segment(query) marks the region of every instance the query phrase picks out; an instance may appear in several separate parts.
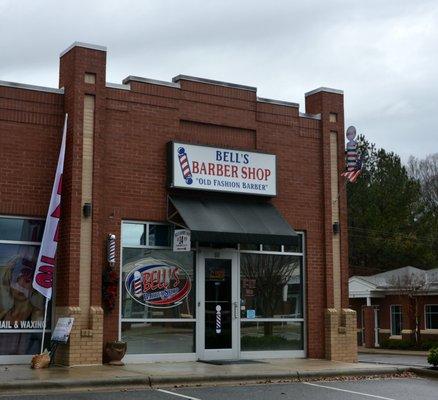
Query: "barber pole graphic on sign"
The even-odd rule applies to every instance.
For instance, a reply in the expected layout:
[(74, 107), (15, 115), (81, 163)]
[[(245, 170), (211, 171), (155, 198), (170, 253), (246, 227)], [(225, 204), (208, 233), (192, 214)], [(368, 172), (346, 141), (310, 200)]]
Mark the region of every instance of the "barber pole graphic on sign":
[(191, 185), (193, 181), (188, 158), (187, 154), (184, 147), (179, 147), (178, 150), (178, 156), (181, 169), (184, 179), (188, 185)]
[(42, 241), (33, 279), (33, 288), (48, 299), (52, 297), (53, 278), (55, 265), (55, 259), (59, 235), (59, 219), (61, 215), (61, 199), (62, 179), (66, 142), (67, 119), (68, 117), (66, 113), (65, 119), (61, 146), (55, 178), (54, 184), (52, 190), (50, 203), (46, 220)]

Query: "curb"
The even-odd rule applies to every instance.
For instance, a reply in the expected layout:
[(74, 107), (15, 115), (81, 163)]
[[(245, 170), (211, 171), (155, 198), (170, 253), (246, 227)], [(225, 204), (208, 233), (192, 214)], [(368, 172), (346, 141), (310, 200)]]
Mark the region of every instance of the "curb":
[(357, 354), (378, 355), (392, 355), (413, 356), (426, 356), (430, 353), (428, 351), (408, 350), (403, 351), (403, 350), (381, 349), (377, 350), (371, 349), (370, 350), (364, 349), (359, 349)]
[(108, 379), (107, 378), (101, 379), (82, 379), (74, 380), (68, 379), (46, 380), (34, 380), (15, 382), (0, 383), (0, 392), (5, 391), (33, 389), (37, 390), (40, 389), (61, 389), (83, 387), (115, 386), (124, 385), (141, 385), (150, 386), (150, 381), (149, 377), (141, 376), (136, 377), (132, 377)]
[(419, 376), (426, 377), (434, 378), (438, 378), (438, 370), (432, 370), (428, 368), (418, 368), (414, 367), (410, 370), (414, 373)]
[(179, 384), (199, 383), (230, 382), (241, 381), (239, 382), (260, 381), (287, 379), (298, 379), (334, 377), (357, 376), (376, 376), (392, 374), (397, 374), (411, 371), (411, 367), (388, 367), (375, 370), (366, 369), (346, 370), (310, 371), (298, 372), (300, 371), (279, 372), (250, 375), (246, 374), (218, 375), (213, 377), (207, 376), (155, 377), (150, 377), (151, 386)]
[[(277, 372), (251, 375), (249, 374), (218, 375), (212, 376), (207, 375), (201, 376), (138, 376), (115, 378), (110, 379), (106, 378), (98, 379), (82, 379), (74, 380), (68, 379), (46, 380), (33, 380), (17, 382), (9, 382), (0, 384), (0, 392), (23, 390), (63, 389), (85, 387), (106, 387), (137, 386), (154, 387), (175, 385), (208, 383), (210, 384), (228, 382), (244, 382), (265, 381), (287, 379), (295, 379), (300, 380), (310, 378), (340, 377), (353, 376), (378, 376), (392, 374), (398, 374), (411, 371), (420, 374), (424, 371), (420, 368), (402, 367), (387, 367), (376, 370), (366, 369), (344, 370), (310, 371), (298, 372), (300, 371)], [(434, 373), (433, 377), (438, 377), (438, 371), (426, 371)]]

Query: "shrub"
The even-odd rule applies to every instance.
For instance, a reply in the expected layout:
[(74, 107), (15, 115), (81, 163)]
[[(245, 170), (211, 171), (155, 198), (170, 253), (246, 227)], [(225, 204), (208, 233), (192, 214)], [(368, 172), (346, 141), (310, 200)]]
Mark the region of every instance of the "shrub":
[(412, 349), (415, 347), (415, 343), (413, 341), (409, 340), (401, 339), (403, 340), (393, 339), (384, 339), (381, 344), (381, 348), (394, 349), (403, 350)]
[(438, 347), (434, 347), (436, 348), (432, 348), (429, 353), (428, 356), (427, 360), (430, 365), (431, 363), (434, 367), (438, 366)]
[(426, 351), (434, 348), (438, 348), (438, 342), (433, 340), (428, 339), (422, 340), (418, 346), (414, 341), (407, 339), (400, 340), (396, 339), (388, 339), (390, 338), (382, 340), (381, 344), (381, 348), (391, 349), (398, 350), (422, 350)]
[(421, 349), (424, 350), (430, 350), (434, 348), (438, 348), (438, 342), (433, 340), (427, 339), (421, 341)]

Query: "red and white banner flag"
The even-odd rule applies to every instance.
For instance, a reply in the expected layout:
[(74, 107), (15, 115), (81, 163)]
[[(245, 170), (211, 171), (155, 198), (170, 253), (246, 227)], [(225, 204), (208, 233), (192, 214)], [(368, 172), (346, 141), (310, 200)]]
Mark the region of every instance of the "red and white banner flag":
[(66, 114), (65, 119), (61, 147), (58, 160), (58, 163), (47, 216), (41, 245), (33, 280), (33, 288), (50, 300), (52, 293), (53, 279), (55, 264), (55, 259), (58, 241), (58, 230), (59, 220), (61, 213), (61, 199), (62, 179), (66, 142), (67, 121), (68, 115)]

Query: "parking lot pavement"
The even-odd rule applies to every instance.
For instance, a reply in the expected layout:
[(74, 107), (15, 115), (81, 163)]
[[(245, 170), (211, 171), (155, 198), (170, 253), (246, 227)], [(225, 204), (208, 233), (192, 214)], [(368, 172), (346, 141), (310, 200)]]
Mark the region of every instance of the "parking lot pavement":
[(434, 380), (418, 378), (411, 378), (405, 379), (396, 378), (392, 379), (359, 380), (347, 381), (319, 381), (284, 384), (259, 385), (236, 387), (194, 388), (188, 388), (171, 391), (193, 399), (206, 400), (222, 400), (226, 399), (253, 400), (284, 400), (288, 399), (311, 400), (363, 400), (367, 399), (398, 400), (438, 400), (438, 380)]
[(130, 390), (112, 390), (100, 392), (90, 389), (79, 393), (75, 392), (70, 392), (36, 395), (0, 396), (0, 400), (43, 400), (53, 400), (57, 399), (68, 400), (178, 400), (186, 399), (197, 400), (228, 400), (232, 399), (247, 400), (287, 400), (291, 399), (308, 400), (364, 400), (368, 399), (395, 400), (437, 400), (438, 386), (438, 380), (418, 378), (394, 378), (390, 379), (382, 379), (298, 382), (279, 384), (267, 384), (232, 386), (199, 387), (185, 388)]
[(395, 365), (411, 366), (420, 367), (425, 367), (430, 366), (427, 362), (427, 356), (409, 355), (376, 354), (372, 354), (358, 353), (358, 361), (361, 362), (382, 364)]

